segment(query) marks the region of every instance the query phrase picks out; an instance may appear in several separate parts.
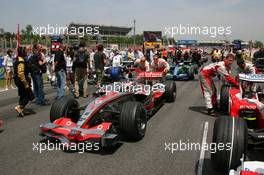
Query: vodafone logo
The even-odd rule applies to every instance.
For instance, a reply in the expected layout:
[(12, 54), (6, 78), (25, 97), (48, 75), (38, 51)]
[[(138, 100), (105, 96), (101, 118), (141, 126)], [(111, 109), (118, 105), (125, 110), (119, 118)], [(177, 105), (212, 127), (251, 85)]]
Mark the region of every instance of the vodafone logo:
[(71, 121), (67, 121), (66, 124), (68, 126), (69, 126), (73, 123)]

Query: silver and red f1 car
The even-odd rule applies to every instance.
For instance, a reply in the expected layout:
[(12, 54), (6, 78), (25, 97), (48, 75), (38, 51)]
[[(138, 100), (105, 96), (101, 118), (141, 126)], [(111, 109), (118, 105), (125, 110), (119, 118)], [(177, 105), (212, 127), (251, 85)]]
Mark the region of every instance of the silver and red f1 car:
[[(162, 89), (148, 92), (143, 87), (146, 85), (151, 85), (148, 87), (155, 87), (155, 81), (157, 81), (159, 86), (161, 85), (166, 76), (159, 72), (142, 72), (138, 74), (136, 81), (123, 83), (127, 86), (121, 90), (108, 92), (104, 91), (99, 91), (93, 94), (95, 98), (86, 106), (80, 107), (77, 101), (70, 97), (65, 97), (54, 102), (50, 111), (50, 122), (41, 125), (40, 128), (42, 134), (48, 138), (57, 140), (69, 146), (72, 144), (97, 142), (103, 147), (115, 144), (119, 140), (120, 136), (134, 140), (139, 140), (144, 137), (146, 130), (148, 117), (152, 115), (161, 105), (165, 101), (170, 102), (174, 102), (176, 97), (176, 86), (175, 82), (164, 82), (165, 86), (163, 92)], [(133, 85), (142, 90), (137, 92), (127, 90)], [(80, 114), (81, 110), (85, 111), (81, 114)]]

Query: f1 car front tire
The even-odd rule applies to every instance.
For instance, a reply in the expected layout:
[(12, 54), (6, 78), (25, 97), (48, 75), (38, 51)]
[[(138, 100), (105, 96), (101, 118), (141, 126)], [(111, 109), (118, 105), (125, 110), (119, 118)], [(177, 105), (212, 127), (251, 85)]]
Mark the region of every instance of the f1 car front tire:
[[(247, 126), (244, 120), (240, 118), (225, 116), (221, 116), (216, 120), (214, 124), (213, 141), (212, 141), (215, 146), (215, 153), (211, 153), (211, 158), (213, 165), (215, 169), (223, 171), (227, 171), (231, 169), (235, 169), (239, 166), (240, 162), (240, 160), (246, 152), (247, 148), (247, 141), (248, 137), (247, 132)], [(220, 145), (222, 145), (221, 149), (220, 150)]]
[(177, 93), (177, 89), (176, 84), (177, 83), (173, 82), (169, 81), (171, 82), (165, 82), (165, 90), (164, 95), (167, 102), (174, 102), (176, 98)]
[(79, 105), (78, 101), (77, 101), (71, 97), (68, 97), (66, 96), (54, 102), (51, 108), (50, 113), (50, 121), (53, 122), (58, 119), (64, 117), (70, 118), (73, 122), (77, 122), (80, 116), (80, 111), (78, 110), (79, 106)]
[(134, 140), (139, 140), (143, 138), (145, 134), (147, 125), (147, 117), (143, 104), (139, 102), (131, 101), (132, 102), (127, 102), (122, 105), (119, 121), (119, 125), (121, 134), (125, 136), (126, 138)]

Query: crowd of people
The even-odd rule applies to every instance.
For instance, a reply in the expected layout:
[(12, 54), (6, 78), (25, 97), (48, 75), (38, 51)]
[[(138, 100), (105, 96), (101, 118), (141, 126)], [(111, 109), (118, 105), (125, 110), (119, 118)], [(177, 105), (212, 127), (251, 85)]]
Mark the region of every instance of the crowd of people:
[[(96, 80), (96, 87), (99, 87), (103, 80), (104, 72), (106, 65), (110, 63), (112, 67), (120, 67), (124, 61), (131, 61), (142, 71), (161, 71), (166, 75), (170, 69), (169, 61), (175, 64), (181, 61), (191, 60), (195, 64), (200, 66), (202, 57), (205, 52), (201, 49), (194, 48), (190, 49), (175, 48), (161, 49), (147, 49), (144, 54), (141, 49), (130, 49), (120, 51), (116, 49), (110, 50), (105, 49), (102, 44), (97, 45), (95, 49), (88, 48), (84, 42), (80, 42), (78, 46), (74, 47), (68, 47), (60, 44), (58, 50), (53, 54), (47, 49), (39, 44), (37, 44), (32, 47), (22, 47), (18, 48), (16, 53), (9, 48), (3, 62), (6, 72), (6, 89), (12, 88), (12, 80), (18, 88), (19, 100), (19, 104), (15, 108), (19, 117), (23, 117), (26, 113), (25, 106), (31, 101), (41, 106), (49, 105), (49, 100), (45, 98), (43, 80), (47, 74), (47, 79), (53, 85), (57, 86), (57, 94), (55, 99), (59, 99), (65, 96), (67, 91), (72, 91), (76, 99), (82, 95), (83, 99), (89, 97), (88, 86), (88, 81), (91, 75), (95, 74)], [(238, 66), (238, 72), (247, 73), (256, 73), (257, 71), (252, 64), (245, 62), (246, 58), (243, 50), (237, 54), (233, 54), (226, 50), (221, 50), (213, 49), (211, 53), (212, 63), (201, 68), (199, 78), (203, 94), (206, 101), (206, 106), (210, 115), (217, 111), (216, 90), (212, 77), (217, 75), (221, 76), (228, 82), (237, 86), (237, 82), (235, 78), (230, 75), (230, 66), (236, 58)], [(80, 88), (83, 91), (80, 93)]]

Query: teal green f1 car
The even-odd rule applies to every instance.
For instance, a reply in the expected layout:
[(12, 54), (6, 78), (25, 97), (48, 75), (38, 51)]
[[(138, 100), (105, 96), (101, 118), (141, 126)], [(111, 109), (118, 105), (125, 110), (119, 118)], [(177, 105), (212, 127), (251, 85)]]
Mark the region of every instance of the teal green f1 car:
[(176, 64), (171, 64), (170, 66), (170, 70), (167, 75), (166, 78), (168, 80), (192, 80), (194, 79), (194, 75), (198, 73), (198, 66), (194, 64), (193, 65), (191, 61), (183, 61), (185, 62), (180, 62), (175, 65)]

